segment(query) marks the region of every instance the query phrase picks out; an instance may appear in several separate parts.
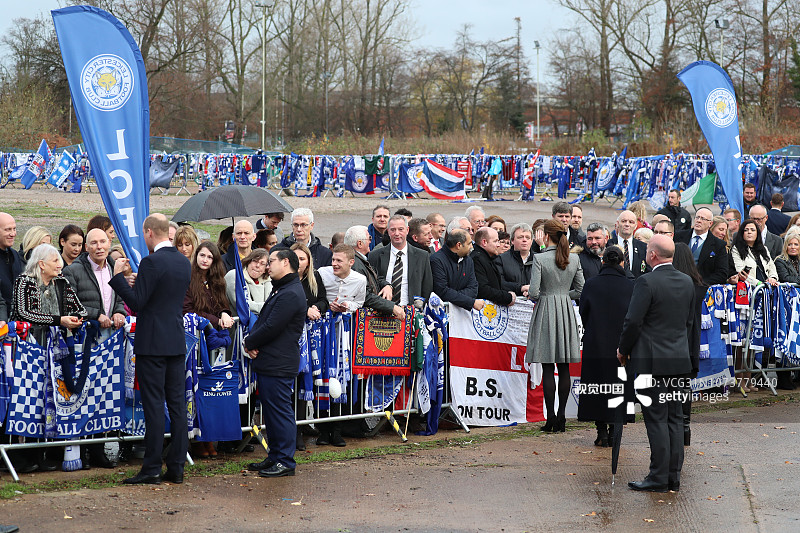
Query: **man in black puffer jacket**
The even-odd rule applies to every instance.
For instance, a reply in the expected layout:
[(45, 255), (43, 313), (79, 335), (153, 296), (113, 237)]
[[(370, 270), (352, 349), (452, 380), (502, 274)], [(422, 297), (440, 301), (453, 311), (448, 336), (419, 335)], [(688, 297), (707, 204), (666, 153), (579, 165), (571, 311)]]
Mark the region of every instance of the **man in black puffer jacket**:
[(511, 228), (511, 238), (512, 248), (498, 256), (494, 261), (501, 280), (501, 288), (507, 291), (512, 291), (519, 296), (527, 296), (528, 286), (530, 282), (533, 256), (531, 252), (532, 238), (532, 228), (526, 223), (519, 223)]
[(258, 380), (258, 393), (263, 409), (262, 415), (269, 444), (269, 454), (263, 462), (249, 464), (248, 469), (259, 472), (262, 477), (294, 476), (295, 472), (296, 427), (292, 393), (300, 362), (299, 340), (304, 331), (307, 308), (305, 294), (297, 273), (299, 262), (293, 250), (284, 249), (272, 249), (269, 261), (269, 274), (272, 281), (272, 290), (251, 333), (243, 340)]
[(504, 290), (501, 285), (501, 279), (493, 261), (497, 254), (497, 247), (500, 243), (496, 229), (484, 226), (477, 230), (474, 237), (476, 246), (471, 254), (474, 263), (475, 273), (478, 285), (478, 298), (491, 301), (498, 305), (510, 306), (515, 302), (516, 296), (514, 292)]

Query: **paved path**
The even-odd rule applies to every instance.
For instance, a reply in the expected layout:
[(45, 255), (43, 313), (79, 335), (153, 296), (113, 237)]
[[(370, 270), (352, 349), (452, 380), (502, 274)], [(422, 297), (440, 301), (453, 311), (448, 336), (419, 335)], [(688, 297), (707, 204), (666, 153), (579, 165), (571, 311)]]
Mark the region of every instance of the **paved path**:
[[(694, 415), (692, 447), (687, 448), (681, 492), (664, 494), (639, 493), (628, 490), (626, 483), (644, 477), (649, 457), (643, 423), (626, 426), (616, 487), (610, 485), (610, 450), (593, 447), (593, 429), (578, 429), (562, 434), (533, 436), (417, 451), (412, 441), (407, 454), (300, 466), (296, 477), (268, 480), (246, 473), (208, 478), (190, 477), (184, 485), (125, 487), (28, 495), (0, 503), (0, 523), (17, 523), (26, 531), (107, 531), (116, 529), (170, 531), (552, 531), (697, 531), (776, 532), (800, 530), (796, 500), (800, 487), (797, 403), (788, 403)], [(513, 434), (516, 428), (504, 428), (500, 431)]]

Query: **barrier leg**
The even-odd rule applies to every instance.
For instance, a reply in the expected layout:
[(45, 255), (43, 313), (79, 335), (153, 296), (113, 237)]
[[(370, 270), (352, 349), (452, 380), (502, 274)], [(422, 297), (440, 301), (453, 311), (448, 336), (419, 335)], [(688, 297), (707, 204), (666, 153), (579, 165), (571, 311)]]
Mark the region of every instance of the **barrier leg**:
[(192, 467), (194, 464), (194, 462), (189, 452), (187, 451), (186, 455), (187, 459), (187, 461)]
[(5, 446), (0, 446), (0, 455), (2, 456), (3, 460), (8, 468), (15, 482), (19, 482), (20, 479), (9, 458), (7, 454)]

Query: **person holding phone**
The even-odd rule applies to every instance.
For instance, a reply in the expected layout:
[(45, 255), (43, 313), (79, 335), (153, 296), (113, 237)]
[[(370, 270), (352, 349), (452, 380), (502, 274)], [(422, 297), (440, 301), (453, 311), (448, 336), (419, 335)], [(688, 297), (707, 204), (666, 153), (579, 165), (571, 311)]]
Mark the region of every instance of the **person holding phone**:
[(728, 279), (732, 284), (740, 281), (746, 281), (752, 283), (764, 282), (774, 286), (778, 286), (778, 274), (773, 259), (762, 241), (760, 232), (754, 220), (749, 218), (742, 223), (739, 231), (736, 235), (733, 242), (730, 255), (734, 274)]

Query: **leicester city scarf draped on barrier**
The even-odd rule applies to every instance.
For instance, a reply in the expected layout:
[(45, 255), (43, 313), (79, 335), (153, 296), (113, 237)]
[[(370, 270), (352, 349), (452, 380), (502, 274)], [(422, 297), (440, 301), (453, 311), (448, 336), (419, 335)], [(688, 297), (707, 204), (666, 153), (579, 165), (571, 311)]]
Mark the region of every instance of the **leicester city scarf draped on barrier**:
[(412, 322), (414, 311), (413, 307), (405, 306), (405, 318), (401, 320), (394, 317), (376, 313), (366, 308), (359, 309), (356, 316), (357, 324), (356, 328), (355, 345), (353, 352), (353, 373), (371, 375), (385, 375), (408, 376), (410, 372), (410, 357), (412, 346)]
[(144, 62), (135, 41), (126, 28), (110, 14), (98, 8), (87, 6), (75, 6), (52, 11), (53, 18), (79, 126), (103, 203), (134, 271), (138, 270), (139, 260), (148, 253), (142, 232), (142, 225), (149, 209), (149, 109), (146, 72)]
[(87, 355), (79, 348), (75, 350), (75, 367), (80, 369), (82, 386), (73, 392), (65, 381), (66, 376), (61, 361), (56, 361), (58, 349), (45, 350), (37, 344), (23, 341), (18, 342), (15, 356), (8, 433), (37, 438), (46, 437), (46, 427), (56, 427), (56, 433), (48, 436), (67, 437), (77, 437), (123, 428), (124, 395), (123, 369), (124, 351), (124, 331), (120, 329), (102, 343), (91, 348), (89, 362), (83, 358)]

